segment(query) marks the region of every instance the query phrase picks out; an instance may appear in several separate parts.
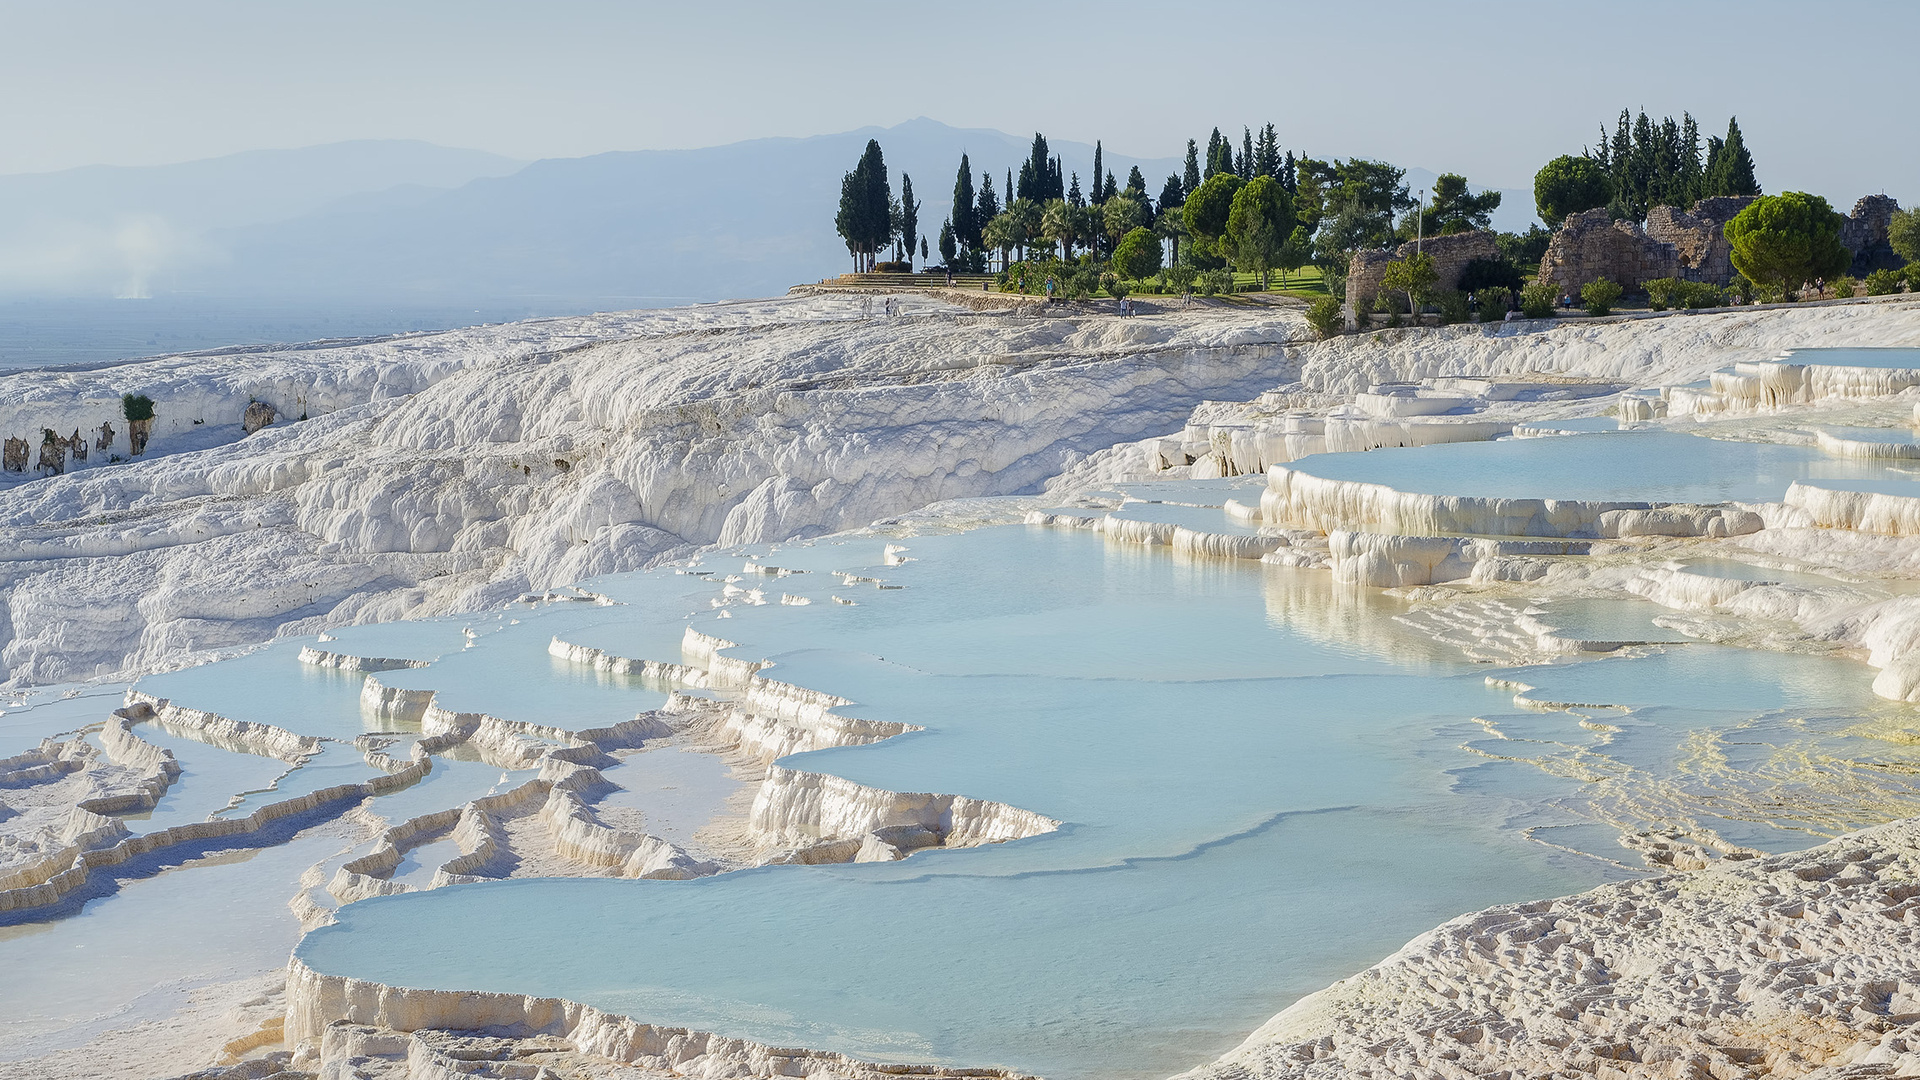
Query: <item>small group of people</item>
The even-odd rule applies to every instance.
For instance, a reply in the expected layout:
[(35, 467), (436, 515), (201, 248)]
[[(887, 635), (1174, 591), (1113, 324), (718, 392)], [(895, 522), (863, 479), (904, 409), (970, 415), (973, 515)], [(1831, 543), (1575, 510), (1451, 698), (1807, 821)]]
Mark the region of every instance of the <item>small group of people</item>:
[(1123, 317), (1131, 317), (1135, 314), (1134, 301), (1130, 298), (1124, 298), (1119, 301), (1120, 312)]
[[(882, 310), (883, 316), (889, 318), (894, 317), (897, 313), (896, 299), (891, 296), (883, 297)], [(873, 313), (873, 297), (869, 295), (863, 298), (863, 315), (871, 317)]]

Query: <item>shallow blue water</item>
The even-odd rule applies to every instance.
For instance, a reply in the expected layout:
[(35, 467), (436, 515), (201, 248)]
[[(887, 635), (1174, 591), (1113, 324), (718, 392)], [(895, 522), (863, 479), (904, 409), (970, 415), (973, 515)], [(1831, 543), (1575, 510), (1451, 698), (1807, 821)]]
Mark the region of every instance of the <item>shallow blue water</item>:
[(1545, 439), (1519, 439), (1309, 456), (1287, 467), (1322, 478), (1379, 484), (1402, 492), (1475, 497), (1671, 503), (1696, 503), (1780, 501), (1791, 482), (1913, 482), (1887, 464), (1829, 457), (1813, 447), (1737, 442), (1658, 430), (1582, 434)]
[[(1004, 802), (1063, 820), (1060, 832), (987, 848), (926, 851), (900, 863), (767, 868), (688, 882), (553, 880), (480, 884), (351, 905), (299, 949), (314, 968), (397, 984), (561, 996), (652, 1021), (875, 1058), (1006, 1065), (1060, 1078), (1170, 1075), (1227, 1049), (1297, 996), (1365, 966), (1435, 922), (1487, 904), (1565, 893), (1622, 874), (1620, 866), (1526, 840), (1522, 828), (1581, 826), (1580, 802), (1607, 793), (1606, 811), (1664, 826), (1705, 740), (1737, 727), (1762, 745), (1845, 739), (1846, 716), (1872, 707), (1867, 668), (1826, 658), (1788, 658), (1706, 646), (1511, 673), (1536, 699), (1637, 706), (1602, 710), (1612, 731), (1583, 727), (1578, 714), (1517, 709), (1512, 691), (1393, 620), (1398, 601), (1333, 585), (1326, 575), (1247, 563), (1186, 559), (1064, 530), (1008, 527), (904, 540), (908, 563), (877, 568), (880, 540), (775, 549), (763, 561), (809, 571), (774, 583), (857, 597), (856, 605), (743, 606), (697, 615), (694, 625), (743, 643), (737, 654), (776, 662), (768, 675), (852, 698), (847, 714), (917, 724), (927, 729), (871, 746), (796, 755), (785, 763), (895, 790), (948, 792)], [(1809, 835), (1744, 814), (1730, 798), (1715, 822), (1747, 843), (1801, 847)], [(1602, 754), (1629, 780), (1596, 788), (1558, 764)], [(548, 632), (536, 614), (488, 641), (543, 652)], [(686, 576), (628, 575), (626, 595), (687, 589)], [(898, 588), (844, 587), (830, 570), (860, 569)]]

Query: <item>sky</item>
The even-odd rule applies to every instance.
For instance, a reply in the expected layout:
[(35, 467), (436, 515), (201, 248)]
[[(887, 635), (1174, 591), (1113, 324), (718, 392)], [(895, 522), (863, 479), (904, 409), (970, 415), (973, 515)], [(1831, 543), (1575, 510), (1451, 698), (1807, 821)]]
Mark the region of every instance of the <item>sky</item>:
[(702, 147), (758, 137), (815, 135), (927, 116), (949, 124), (1095, 141), (1139, 157), (1174, 156), (1210, 130), (1275, 123), (1283, 146), (1318, 157), (1358, 155), (1467, 176), (1476, 186), (1525, 188), (1546, 159), (1580, 151), (1623, 106), (1658, 116), (1691, 111), (1709, 133), (1737, 114), (1766, 191), (1813, 190), (1843, 209), (1869, 191), (1920, 202), (1920, 149), (1909, 107), (1915, 86), (1906, 48), (1920, 29), (1920, 3), (1869, 1), (1841, 6), (1695, 0), (1552, 3), (1247, 3), (1021, 2), (652, 3), (341, 0), (302, 4), (225, 0), (0, 2), (0, 175), (94, 164), (154, 165), (256, 149), (370, 138), (418, 139), (530, 159), (624, 150)]

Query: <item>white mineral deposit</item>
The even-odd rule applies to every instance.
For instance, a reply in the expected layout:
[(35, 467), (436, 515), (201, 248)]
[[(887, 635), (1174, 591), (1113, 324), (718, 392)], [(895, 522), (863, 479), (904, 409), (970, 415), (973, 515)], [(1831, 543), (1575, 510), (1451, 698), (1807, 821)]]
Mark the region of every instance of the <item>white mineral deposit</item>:
[[(369, 24), (361, 11), (111, 12), (16, 19), (0, 215), (0, 1080), (958, 1080), (1854, 1080), (1920, 1075), (1920, 216), (1884, 192), (1839, 205), (1783, 186), (1909, 169), (1872, 50), (1790, 57), (1733, 11), (1670, 68), (1678, 84), (1845, 66), (1812, 115), (1751, 86), (1753, 134), (1638, 116), (1509, 192), (1481, 185), (1479, 154), (1529, 154), (1600, 86), (1636, 88), (1602, 26), (1555, 44), (1552, 109), (1432, 76), (1447, 20), (1394, 3), (1333, 34), (1308, 9), (1253, 7), (1196, 39), (1197, 11), (890, 13), (887, 41), (832, 6), (606, 6), (583, 18), (430, 2)], [(1160, 159), (925, 120), (809, 139), (759, 138), (801, 117), (949, 102), (992, 116), (1020, 97), (1124, 118), (1142, 144), (1191, 100), (1195, 65), (1253, 86), (1281, 53), (1312, 111)], [(341, 142), (172, 164), (62, 169), (69, 160), (181, 160), (185, 146), (299, 145), (373, 130), (472, 131), (526, 156), (578, 144), (591, 156), (532, 161), (417, 142)], [(1422, 139), (1461, 174), (1299, 154), (1334, 84), (1353, 138)], [(1545, 56), (1533, 13), (1488, 21), (1510, 73)], [(1911, 41), (1913, 14), (1867, 6), (1846, 24), (1881, 42)], [(661, 151), (714, 126), (755, 136), (725, 148)], [(1150, 53), (1151, 87), (1118, 76)]]

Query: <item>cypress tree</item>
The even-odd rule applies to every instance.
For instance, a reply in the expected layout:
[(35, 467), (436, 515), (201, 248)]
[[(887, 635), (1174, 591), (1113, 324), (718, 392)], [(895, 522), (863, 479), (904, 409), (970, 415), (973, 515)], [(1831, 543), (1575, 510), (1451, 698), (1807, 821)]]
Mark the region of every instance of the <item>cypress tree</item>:
[(1181, 179), (1182, 201), (1200, 186), (1202, 179), (1198, 157), (1196, 141), (1189, 139), (1187, 152)]
[(1649, 205), (1686, 206), (1684, 190), (1681, 185), (1680, 136), (1678, 125), (1670, 116), (1661, 122), (1656, 131), (1653, 152), (1653, 178), (1648, 200)]
[[(944, 265), (951, 271), (955, 268), (959, 252), (956, 240), (956, 232), (950, 219), (944, 222), (940, 230), (938, 242)], [(972, 209), (969, 205), (969, 214)]]
[(1225, 141), (1218, 130), (1217, 126), (1211, 132), (1202, 180), (1210, 179), (1221, 171), (1221, 147)]
[[(982, 224), (976, 220), (974, 183), (968, 156), (963, 152), (953, 191), (951, 216), (949, 220), (954, 237), (962, 247), (971, 250), (978, 249)], [(953, 260), (948, 257), (949, 266)]]
[(1697, 123), (1690, 113), (1683, 113), (1679, 148), (1680, 182), (1687, 205), (1703, 197), (1704, 181), (1700, 157), (1701, 147)]
[(1701, 180), (1700, 190), (1702, 198), (1719, 196), (1725, 194), (1720, 188), (1723, 176), (1724, 141), (1716, 136), (1708, 136), (1707, 145)]
[(1185, 193), (1181, 178), (1177, 175), (1170, 175), (1164, 185), (1158, 201), (1159, 212), (1164, 213), (1169, 210), (1184, 205)]
[(1254, 159), (1254, 150), (1252, 134), (1249, 128), (1243, 127), (1243, 140), (1242, 147), (1237, 157), (1235, 173), (1243, 179), (1251, 179), (1253, 175)]
[(1263, 128), (1255, 147), (1253, 168), (1256, 176), (1278, 177), (1281, 166), (1276, 130), (1273, 124), (1268, 123)]
[(1103, 162), (1103, 149), (1100, 141), (1097, 139), (1091, 176), (1096, 190), (1094, 200), (1097, 206), (1100, 202), (1098, 189), (1100, 178), (1104, 175)]
[(1653, 125), (1643, 110), (1634, 122), (1629, 167), (1630, 194), (1627, 204), (1628, 215), (1635, 221), (1644, 221), (1649, 207), (1649, 198), (1653, 191), (1656, 169), (1656, 137)]
[(1625, 216), (1629, 214), (1630, 194), (1632, 190), (1630, 171), (1633, 155), (1631, 128), (1632, 121), (1629, 111), (1623, 108), (1612, 137), (1609, 154), (1610, 177), (1616, 194), (1612, 206), (1618, 214)]
[(906, 260), (911, 268), (915, 242), (918, 235), (918, 215), (921, 205), (914, 200), (910, 176), (903, 172), (900, 203), (901, 209), (898, 230), (905, 250)]
[(1293, 151), (1287, 150), (1281, 169), (1281, 179), (1290, 196), (1298, 195), (1298, 185), (1297, 164)]
[[(977, 228), (984, 229), (985, 225), (1000, 213), (1002, 208), (994, 190), (990, 174), (983, 174), (982, 183), (978, 197), (974, 220)], [(978, 245), (982, 242), (976, 239), (975, 244), (976, 250), (981, 250)]]
[(1723, 194), (1739, 196), (1755, 196), (1762, 193), (1755, 174), (1753, 161), (1746, 147), (1735, 117), (1730, 119), (1728, 132), (1720, 158), (1723, 175)]
[(1065, 188), (1062, 160), (1058, 157), (1051, 159), (1048, 176), (1048, 198), (1064, 200)]
[(1066, 197), (1067, 204), (1076, 207), (1085, 206), (1085, 200), (1076, 171), (1072, 175)]
[(1036, 132), (1031, 146), (1028, 167), (1022, 170), (1023, 183), (1019, 194), (1024, 197), (1032, 197), (1043, 203), (1051, 194), (1052, 159), (1044, 135)]
[(1017, 186), (1013, 188), (1016, 198), (1030, 198), (1034, 196), (1034, 168), (1031, 160), (1023, 162), (1020, 171)]

